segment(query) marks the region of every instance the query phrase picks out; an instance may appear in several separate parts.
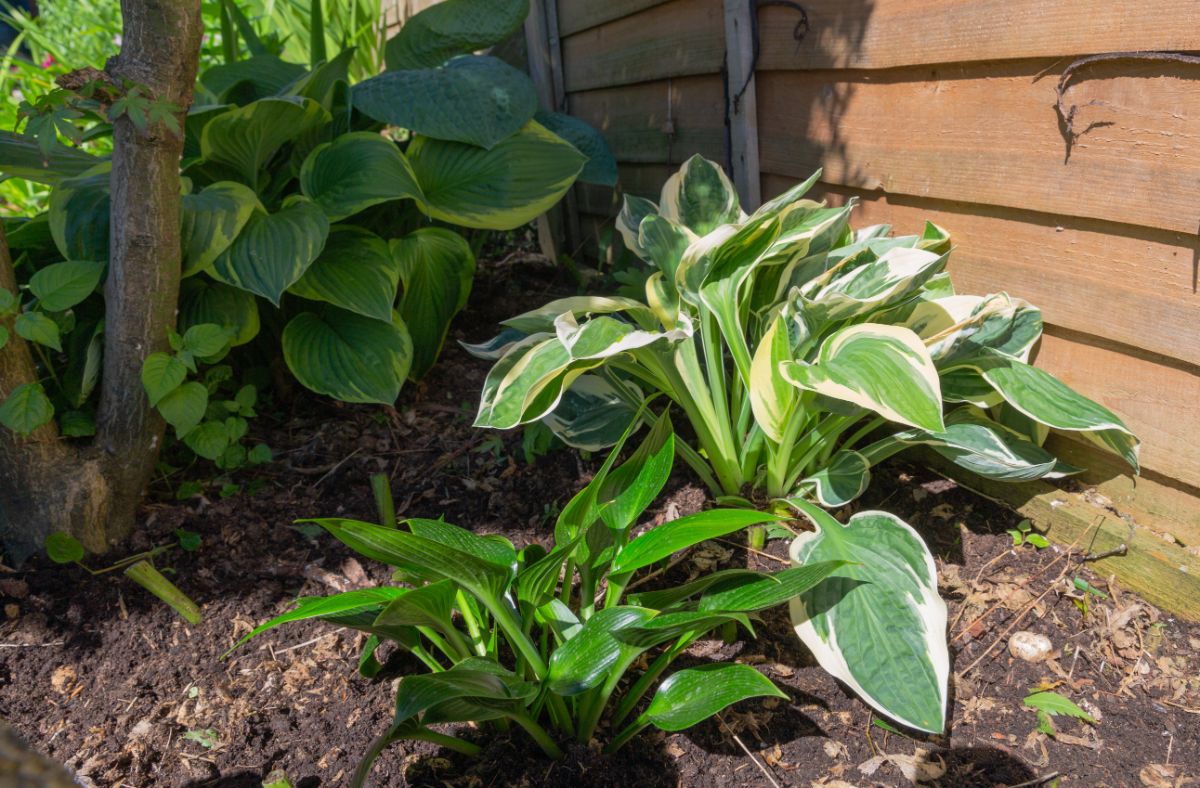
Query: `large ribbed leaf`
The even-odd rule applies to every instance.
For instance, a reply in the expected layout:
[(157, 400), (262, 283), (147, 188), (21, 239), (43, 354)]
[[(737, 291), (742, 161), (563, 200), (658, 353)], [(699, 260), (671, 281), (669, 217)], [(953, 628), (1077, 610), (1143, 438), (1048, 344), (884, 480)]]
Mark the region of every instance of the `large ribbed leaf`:
[(617, 162), (604, 137), (592, 126), (584, 121), (572, 116), (560, 113), (538, 112), (534, 118), (550, 131), (568, 142), (588, 158), (578, 177), (579, 182), (615, 187), (618, 177)]
[(555, 651), (549, 662), (548, 686), (552, 692), (562, 695), (576, 695), (598, 685), (616, 671), (623, 672), (624, 666), (647, 647), (623, 643), (612, 636), (614, 631), (643, 624), (654, 616), (654, 611), (637, 607), (615, 606), (601, 610), (591, 617), (573, 637)]
[(329, 230), (329, 222), (324, 213), (315, 203), (304, 198), (294, 198), (275, 214), (255, 213), (231, 246), (214, 262), (210, 273), (216, 279), (264, 297), (278, 306), (281, 294), (300, 278), (323, 249)]
[(83, 151), (56, 143), (51, 146), (49, 157), (44, 154), (37, 139), (5, 130), (0, 130), (0, 176), (28, 180), (53, 186), (63, 178), (78, 176), (99, 164), (102, 160)]
[(313, 391), (347, 402), (393, 404), (408, 373), (412, 352), (411, 340), (403, 323), (398, 320), (386, 322), (328, 306), (319, 313), (307, 312), (298, 315), (289, 322), (282, 335), (282, 345), (286, 362), (298, 380)]
[(178, 325), (178, 331), (183, 332), (195, 325), (214, 324), (231, 331), (231, 346), (245, 344), (256, 336), (260, 327), (259, 313), (255, 296), (250, 292), (214, 280), (206, 276), (196, 276), (184, 280), (181, 284)]
[(947, 608), (938, 594), (934, 559), (918, 534), (899, 518), (884, 512), (859, 512), (844, 526), (823, 510), (807, 501), (794, 499), (790, 502), (816, 526), (815, 531), (797, 536), (790, 549), (791, 559), (799, 565), (832, 560), (850, 561), (827, 580), (792, 600), (791, 615), (798, 635), (825, 670), (846, 683), (878, 711), (912, 728), (940, 734), (945, 728), (950, 660), (946, 640)]
[(303, 75), (306, 70), (302, 65), (286, 62), (275, 56), (263, 54), (230, 63), (215, 65), (205, 69), (199, 79), (202, 86), (212, 94), (211, 98), (221, 102), (234, 101), (241, 103), (255, 99), (274, 96)]
[(704, 236), (721, 225), (739, 222), (742, 216), (736, 189), (720, 167), (698, 155), (694, 155), (683, 164), (679, 171), (670, 176), (662, 188), (658, 213), (667, 218), (686, 227), (699, 236)]
[(355, 214), (372, 205), (404, 198), (420, 199), (421, 193), (409, 162), (396, 144), (376, 133), (358, 132), (340, 136), (332, 142), (319, 145), (306, 157), (300, 173), (300, 184), (304, 193), (322, 207), (333, 222)]
[(531, 122), (489, 149), (428, 137), (418, 137), (409, 150), (409, 156), (424, 197), (423, 211), (434, 218), (463, 226), (485, 229), (510, 230), (527, 223), (557, 203), (573, 182), (584, 162), (584, 156), (571, 146), (536, 123)]
[(710, 664), (678, 671), (669, 676), (659, 687), (647, 708), (638, 719), (639, 723), (650, 723), (665, 731), (681, 731), (693, 726), (733, 704), (752, 697), (774, 697), (788, 699), (786, 695), (761, 673), (748, 665), (736, 664)]
[(55, 243), (63, 257), (69, 260), (82, 260), (107, 261), (109, 256), (110, 198), (110, 165), (106, 163), (84, 175), (60, 181), (50, 195), (48, 222)]
[(398, 285), (398, 267), (385, 241), (367, 230), (350, 226), (333, 226), (321, 253), (300, 279), (289, 288), (289, 292), (305, 298), (326, 302), (358, 314), (390, 322)]
[[(920, 249), (897, 246), (884, 251), (877, 259), (861, 265), (849, 266), (843, 271), (830, 271), (830, 275), (819, 277), (806, 289), (803, 297), (805, 317), (814, 325), (822, 325), (867, 314), (900, 301), (919, 289), (925, 282), (944, 268), (946, 256)], [(866, 251), (859, 256), (869, 261), (874, 255), (872, 251)]]
[(254, 191), (243, 184), (231, 181), (224, 181), (210, 185), (198, 193), (183, 195), (181, 207), (182, 276), (187, 277), (206, 269), (231, 245), (254, 213), (263, 209)]
[(940, 382), (937, 371), (922, 341), (908, 328), (878, 324), (861, 324), (850, 326), (832, 334), (823, 344), (816, 360), (810, 364), (801, 361), (785, 362), (780, 367), (783, 376), (796, 387), (869, 409), (890, 420), (932, 431), (943, 430)]
[(253, 188), (257, 187), (261, 171), (277, 151), (284, 145), (303, 136), (330, 119), (329, 113), (314, 100), (297, 97), (264, 98), (242, 107), (230, 110), (208, 121), (203, 130), (201, 138), (201, 151), (204, 159), (226, 165), (238, 174), (243, 183)]
[(354, 85), (352, 93), (355, 108), (375, 120), (434, 138), (490, 148), (520, 130), (533, 116), (537, 107), (536, 92), (528, 76), (495, 57), (476, 56), (456, 59), (444, 66), (387, 72)]
[(413, 361), (410, 375), (415, 379), (421, 378), (434, 364), (439, 354), (452, 319), (466, 303), (474, 277), (475, 259), (469, 245), (461, 235), (442, 228), (425, 228), (390, 242), (391, 254), (397, 265), (403, 286), (398, 311), (408, 327), (413, 341)]
[(507, 38), (521, 27), (529, 8), (529, 0), (444, 0), (422, 10), (408, 19), (397, 34), (386, 43), (385, 59), (388, 70), (425, 68), (440, 65), (456, 55), (465, 55), (494, 46)]

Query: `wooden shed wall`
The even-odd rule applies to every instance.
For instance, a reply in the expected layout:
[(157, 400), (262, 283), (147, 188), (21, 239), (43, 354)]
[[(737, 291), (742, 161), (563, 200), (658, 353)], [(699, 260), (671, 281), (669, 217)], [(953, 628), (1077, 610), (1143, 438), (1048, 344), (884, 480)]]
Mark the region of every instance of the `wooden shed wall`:
[[(859, 198), (856, 224), (887, 223), (912, 233), (928, 218), (948, 228), (957, 242), (950, 271), (961, 292), (1009, 291), (1042, 307), (1048, 326), (1036, 362), (1120, 414), (1143, 439), (1143, 475), (1132, 481), (1118, 464), (1069, 439), (1057, 439), (1060, 453), (1089, 468), (1090, 500), (1139, 524), (1155, 545), (1155, 558), (1200, 590), (1200, 365), (1200, 64), (1129, 59), (1082, 67), (1063, 96), (1079, 135), (1067, 156), (1066, 131), (1055, 109), (1059, 75), (1080, 56), (1121, 51), (1200, 51), (1200, 5), (1193, 0), (1078, 0), (1074, 3), (1010, 0), (800, 0), (805, 14), (783, 4), (763, 5), (756, 18), (760, 47), (754, 84), (761, 198), (773, 196), (819, 167), (824, 171), (816, 192), (833, 203)], [(616, 153), (624, 191), (651, 197), (679, 163), (695, 152), (729, 166), (726, 13), (749, 15), (750, 0), (545, 0), (556, 5), (566, 109), (602, 130)], [(610, 190), (579, 186), (577, 204), (590, 248), (610, 224), (617, 203)], [(1152, 583), (1170, 582), (1172, 576), (1154, 571)], [(731, 45), (731, 58), (748, 56)]]

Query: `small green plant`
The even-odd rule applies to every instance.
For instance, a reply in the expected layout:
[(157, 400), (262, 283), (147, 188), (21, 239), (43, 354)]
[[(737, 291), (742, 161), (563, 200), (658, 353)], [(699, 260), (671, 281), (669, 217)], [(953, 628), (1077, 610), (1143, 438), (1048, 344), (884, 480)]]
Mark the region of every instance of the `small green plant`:
[(1057, 716), (1066, 716), (1079, 719), (1090, 724), (1095, 724), (1096, 720), (1072, 701), (1059, 693), (1051, 691), (1036, 691), (1027, 696), (1024, 700), (1024, 705), (1036, 711), (1038, 723), (1037, 730), (1052, 737), (1058, 735), (1052, 717)]
[(1024, 519), (1019, 522), (1015, 528), (1006, 530), (1013, 540), (1013, 547), (1019, 547), (1024, 544), (1028, 544), (1039, 550), (1049, 546), (1049, 541), (1041, 534), (1033, 531), (1033, 526), (1031, 520)]
[(698, 639), (729, 624), (753, 632), (753, 616), (816, 587), (845, 561), (821, 561), (771, 573), (734, 569), (716, 572), (680, 586), (627, 594), (634, 577), (695, 544), (783, 518), (769, 513), (715, 508), (635, 533), (635, 527), (670, 475), (676, 445), (668, 417), (660, 416), (638, 448), (621, 464), (616, 463), (624, 436), (591, 482), (570, 501), (558, 518), (550, 548), (534, 544), (519, 550), (501, 536), (481, 536), (442, 521), (409, 519), (398, 528), (340, 519), (312, 520), (363, 556), (392, 565), (400, 584), (299, 601), (295, 609), (259, 626), (236, 645), (285, 622), (317, 618), (370, 633), (359, 669), (371, 676), (380, 669), (374, 655), (381, 641), (391, 641), (427, 665), (429, 673), (403, 676), (398, 685), (394, 723), (370, 748), (351, 784), (361, 785), (380, 751), (401, 738), (429, 741), (463, 753), (478, 754), (478, 745), (432, 729), (436, 723), (471, 721), (523, 727), (549, 757), (561, 757), (564, 737), (588, 743), (606, 726), (607, 751), (615, 751), (648, 726), (671, 731), (686, 729), (737, 701), (756, 696), (786, 697), (761, 673), (743, 664), (710, 664), (667, 673), (673, 661)]

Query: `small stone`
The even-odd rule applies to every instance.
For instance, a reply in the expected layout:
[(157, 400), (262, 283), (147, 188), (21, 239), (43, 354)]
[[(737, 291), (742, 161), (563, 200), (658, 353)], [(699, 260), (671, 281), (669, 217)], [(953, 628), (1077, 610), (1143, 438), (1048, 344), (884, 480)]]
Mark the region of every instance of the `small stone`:
[(1008, 647), (1010, 654), (1014, 657), (1024, 661), (1034, 663), (1042, 661), (1047, 658), (1053, 649), (1052, 642), (1046, 636), (1027, 631), (1018, 631), (1010, 637)]

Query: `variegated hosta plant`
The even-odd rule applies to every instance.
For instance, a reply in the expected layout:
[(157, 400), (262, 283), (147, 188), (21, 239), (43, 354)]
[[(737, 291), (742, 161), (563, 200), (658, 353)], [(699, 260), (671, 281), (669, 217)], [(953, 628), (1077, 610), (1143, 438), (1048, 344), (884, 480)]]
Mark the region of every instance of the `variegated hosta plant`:
[(628, 247), (652, 266), (644, 301), (610, 297), (565, 298), (509, 320), (500, 338), (471, 349), (497, 361), (486, 380), (476, 424), (501, 429), (542, 419), (568, 444), (597, 449), (619, 434), (645, 393), (661, 392), (688, 417), (696, 442), (677, 441), (677, 451), (721, 500), (795, 507), (816, 529), (796, 537), (791, 556), (798, 562), (841, 558), (857, 562), (821, 588), (793, 601), (797, 632), (825, 667), (882, 712), (916, 729), (944, 729), (948, 668), (945, 606), (937, 595), (934, 565), (928, 549), (909, 526), (885, 512), (862, 512), (842, 526), (823, 510), (849, 504), (865, 490), (872, 465), (909, 446), (927, 445), (961, 467), (990, 478), (1017, 482), (1074, 472), (1042, 447), (1050, 430), (1073, 432), (1125, 458), (1136, 470), (1138, 442), (1117, 416), (1027, 362), (1043, 326), (1036, 307), (1002, 293), (985, 296), (956, 295), (945, 269), (951, 245), (947, 232), (929, 223), (921, 235), (891, 236), (887, 225), (852, 230), (848, 223), (853, 204), (837, 208), (802, 198), (817, 175), (748, 215), (741, 210), (733, 186), (717, 165), (695, 156), (665, 183), (659, 204), (629, 196), (617, 223)]

